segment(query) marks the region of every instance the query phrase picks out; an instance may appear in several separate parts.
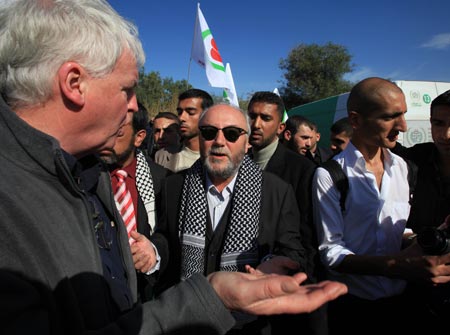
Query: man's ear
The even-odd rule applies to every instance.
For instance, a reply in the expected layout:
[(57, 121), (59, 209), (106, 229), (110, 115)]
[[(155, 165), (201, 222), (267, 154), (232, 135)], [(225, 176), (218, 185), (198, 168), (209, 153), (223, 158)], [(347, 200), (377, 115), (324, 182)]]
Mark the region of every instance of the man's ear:
[(316, 132), (316, 142), (319, 142), (321, 137), (321, 134), (318, 132)]
[(58, 82), (63, 98), (69, 101), (73, 104), (80, 107), (84, 105), (85, 101), (84, 90), (85, 85), (84, 81), (85, 75), (84, 69), (77, 63), (73, 62), (65, 62), (59, 69), (57, 74), (58, 76)]
[(292, 134), (290, 130), (285, 130), (283, 134), (284, 134), (284, 138), (286, 141), (290, 141), (290, 140), (292, 136)]
[(358, 113), (354, 111), (350, 111), (348, 114), (348, 118), (349, 122), (353, 129), (359, 128), (358, 127), (360, 122), (359, 121), (359, 113)]
[(140, 147), (140, 146), (146, 137), (147, 133), (145, 129), (141, 129), (143, 130), (139, 130), (134, 136), (135, 136), (134, 142), (134, 146), (136, 147)]
[(284, 131), (285, 127), (285, 123), (280, 123), (277, 130), (277, 135), (279, 135)]

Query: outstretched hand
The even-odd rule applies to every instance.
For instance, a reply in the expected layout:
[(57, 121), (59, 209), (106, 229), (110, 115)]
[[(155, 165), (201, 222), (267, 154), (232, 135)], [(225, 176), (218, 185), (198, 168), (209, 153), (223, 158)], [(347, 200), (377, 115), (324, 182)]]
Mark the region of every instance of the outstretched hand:
[(347, 286), (341, 283), (329, 281), (324, 281), (316, 284), (300, 285), (307, 278), (305, 273), (298, 273), (292, 276), (257, 273), (227, 272), (214, 272), (207, 277), (209, 281), (227, 308), (234, 310), (257, 315), (289, 314), (308, 313), (313, 311), (325, 303), (336, 298), (341, 295), (347, 293)]

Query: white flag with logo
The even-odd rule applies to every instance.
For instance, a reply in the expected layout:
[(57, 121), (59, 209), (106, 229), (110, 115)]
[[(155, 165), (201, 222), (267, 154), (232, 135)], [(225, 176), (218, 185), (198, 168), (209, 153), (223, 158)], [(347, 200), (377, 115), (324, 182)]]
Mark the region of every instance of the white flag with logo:
[(230, 102), (230, 104), (236, 106), (234, 107), (239, 107), (239, 103), (238, 98), (236, 91), (232, 74), (230, 65), (228, 62), (226, 65), (226, 74), (228, 82), (228, 87), (224, 87), (224, 98)]
[(203, 15), (200, 9), (200, 5), (198, 3), (198, 8), (194, 34), (193, 44), (191, 52), (191, 58), (206, 70), (206, 75), (209, 83), (212, 87), (229, 88), (229, 85), (223, 62), (215, 41)]

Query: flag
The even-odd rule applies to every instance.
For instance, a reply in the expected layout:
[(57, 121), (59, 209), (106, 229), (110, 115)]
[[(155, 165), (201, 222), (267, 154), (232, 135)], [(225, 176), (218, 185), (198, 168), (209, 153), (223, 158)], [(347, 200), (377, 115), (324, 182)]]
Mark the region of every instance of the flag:
[(233, 77), (231, 72), (231, 68), (229, 62), (228, 64), (227, 62), (225, 71), (226, 73), (228, 83), (228, 87), (225, 87), (223, 93), (224, 98), (230, 102), (230, 104), (236, 106), (234, 107), (239, 107), (239, 103), (238, 98), (235, 87)]
[(198, 64), (206, 70), (206, 74), (209, 84), (213, 87), (227, 88), (230, 89), (229, 84), (222, 59), (217, 47), (216, 43), (208, 26), (200, 8), (200, 4), (198, 4), (197, 16), (196, 20), (193, 43), (191, 53), (191, 58)]
[[(284, 110), (282, 121), (282, 123), (285, 123), (288, 118), (287, 112), (288, 111)], [(273, 94), (274, 93), (281, 97), (277, 87), (273, 90)]]

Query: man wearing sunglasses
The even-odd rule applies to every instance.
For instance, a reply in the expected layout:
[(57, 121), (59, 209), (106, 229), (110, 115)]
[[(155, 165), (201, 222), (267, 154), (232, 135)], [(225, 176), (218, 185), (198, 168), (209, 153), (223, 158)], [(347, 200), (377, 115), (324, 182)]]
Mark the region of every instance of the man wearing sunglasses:
[[(250, 119), (251, 131), (249, 141), (252, 146), (251, 151), (251, 157), (263, 170), (275, 174), (293, 187), (295, 193), (300, 216), (297, 226), (300, 232), (307, 262), (308, 281), (315, 282), (320, 275), (322, 266), (317, 251), (317, 238), (312, 220), (311, 203), (310, 199), (311, 191), (311, 182), (315, 167), (314, 163), (305, 157), (289, 149), (279, 141), (279, 136), (283, 132), (285, 125), (282, 120), (285, 107), (281, 97), (271, 91), (260, 91), (255, 93), (250, 100), (248, 107), (248, 114)], [(328, 334), (325, 320), (326, 309), (322, 308), (312, 313), (298, 316), (281, 317), (276, 323), (274, 318), (271, 325), (273, 329), (279, 325), (282, 329), (286, 329), (286, 323), (291, 321), (295, 324), (295, 328), (301, 327), (304, 331), (308, 330), (314, 334)]]
[[(172, 283), (188, 278), (195, 273), (201, 273), (205, 275), (218, 270), (245, 271), (249, 265), (261, 272), (287, 274), (294, 270), (305, 271), (304, 249), (301, 243), (298, 226), (300, 217), (292, 187), (273, 174), (262, 171), (246, 154), (248, 148), (249, 130), (249, 121), (246, 113), (230, 105), (218, 104), (205, 111), (199, 118), (200, 142), (200, 159), (189, 169), (166, 178), (166, 186), (162, 191), (162, 216), (166, 215), (155, 232), (164, 234), (168, 239), (171, 260), (163, 282)], [(257, 334), (267, 320), (249, 320), (247, 315), (242, 316), (241, 330), (234, 329), (233, 333)]]

